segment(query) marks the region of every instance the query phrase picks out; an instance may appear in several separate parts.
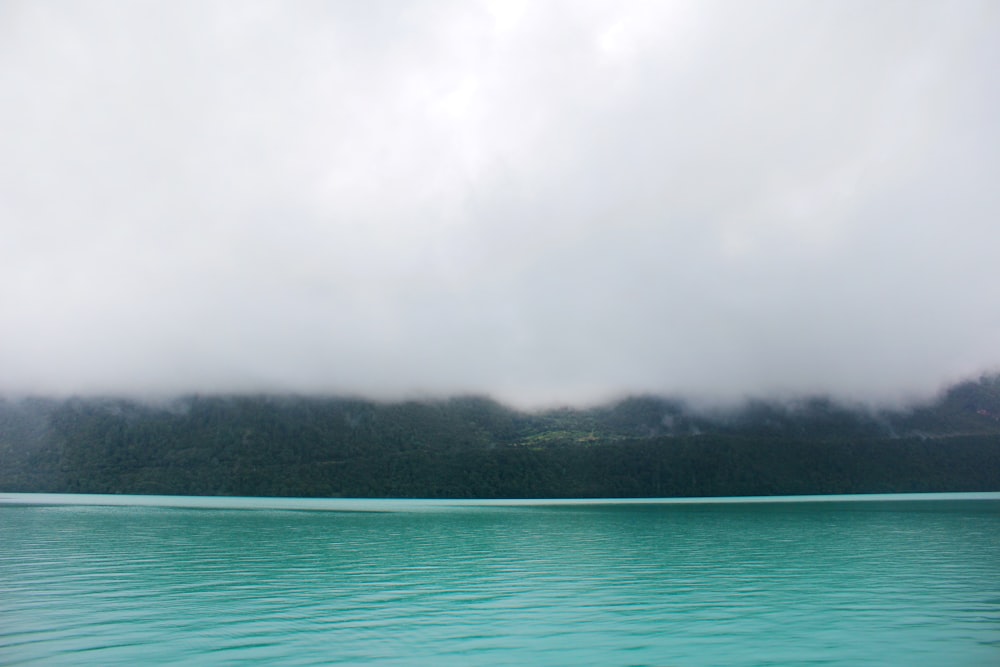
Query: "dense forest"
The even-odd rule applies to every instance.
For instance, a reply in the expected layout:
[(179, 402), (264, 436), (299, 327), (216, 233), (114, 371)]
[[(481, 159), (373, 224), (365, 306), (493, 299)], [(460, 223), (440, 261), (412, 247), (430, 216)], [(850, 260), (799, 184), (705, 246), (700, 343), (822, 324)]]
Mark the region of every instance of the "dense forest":
[(283, 396), (190, 396), (158, 403), (112, 398), (29, 398), (0, 400), (0, 491), (330, 497), (657, 497), (957, 491), (1000, 491), (1000, 377), (985, 377), (952, 387), (934, 403), (906, 410), (881, 411), (843, 406), (821, 397), (790, 403), (757, 401), (726, 412), (696, 411), (681, 401), (648, 396), (629, 398), (605, 407), (528, 412), (513, 410), (484, 397), (462, 397), (439, 401), (384, 403), (360, 399)]

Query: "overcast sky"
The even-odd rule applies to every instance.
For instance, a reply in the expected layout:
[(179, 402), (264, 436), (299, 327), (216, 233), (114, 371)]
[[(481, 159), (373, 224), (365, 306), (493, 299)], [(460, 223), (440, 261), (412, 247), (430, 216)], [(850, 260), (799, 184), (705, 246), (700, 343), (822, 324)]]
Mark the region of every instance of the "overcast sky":
[(948, 382), (1000, 368), (1000, 8), (996, 1), (626, 2), (209, 2), (66, 2), (0, 1), (0, 391), (15, 393), (335, 392), (390, 397), (485, 392), (519, 405), (594, 401), (635, 391), (721, 399), (823, 392), (847, 400), (891, 401), (928, 396)]

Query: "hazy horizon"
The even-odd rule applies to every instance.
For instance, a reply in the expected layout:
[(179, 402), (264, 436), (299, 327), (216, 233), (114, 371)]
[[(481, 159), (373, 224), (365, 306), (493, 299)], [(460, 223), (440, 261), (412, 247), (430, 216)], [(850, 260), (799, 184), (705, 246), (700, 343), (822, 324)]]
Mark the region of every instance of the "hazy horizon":
[(255, 390), (202, 392), (50, 392), (46, 393), (0, 392), (0, 400), (19, 404), (26, 401), (85, 402), (91, 404), (112, 406), (122, 402), (140, 405), (154, 410), (187, 411), (189, 401), (204, 399), (227, 401), (249, 399), (281, 402), (290, 401), (355, 401), (386, 405), (413, 403), (428, 405), (443, 404), (458, 400), (485, 400), (518, 412), (539, 414), (552, 411), (604, 409), (633, 399), (662, 401), (687, 414), (709, 419), (726, 419), (749, 408), (762, 405), (792, 412), (808, 408), (816, 401), (827, 402), (834, 408), (873, 416), (882, 413), (907, 413), (916, 409), (929, 407), (943, 398), (952, 389), (966, 382), (1000, 381), (999, 373), (985, 373), (956, 380), (926, 394), (907, 393), (883, 400), (861, 400), (822, 392), (777, 394), (747, 393), (742, 395), (722, 394), (707, 395), (636, 392), (610, 393), (588, 400), (567, 401), (556, 399), (546, 401), (509, 399), (484, 392), (457, 392), (453, 393), (407, 392), (376, 395), (353, 392), (280, 392)]
[(994, 2), (553, 2), (299, 3), (257, 2), (43, 3), (14, 1), (0, 6), (0, 395), (162, 396), (249, 393), (359, 396), (384, 399), (482, 394), (517, 407), (596, 404), (627, 395), (651, 394), (707, 402), (823, 395), (841, 402), (891, 406), (929, 399), (952, 383), (1000, 371), (1000, 187), (1000, 5)]

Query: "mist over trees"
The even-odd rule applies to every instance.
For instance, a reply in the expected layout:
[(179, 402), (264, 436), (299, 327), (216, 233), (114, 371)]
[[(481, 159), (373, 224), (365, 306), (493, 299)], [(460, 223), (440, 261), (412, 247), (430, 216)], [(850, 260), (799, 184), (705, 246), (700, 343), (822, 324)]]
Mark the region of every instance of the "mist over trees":
[(846, 407), (820, 397), (788, 403), (756, 401), (727, 412), (709, 413), (693, 410), (682, 401), (650, 396), (632, 397), (604, 407), (527, 412), (510, 409), (486, 397), (467, 396), (438, 401), (383, 403), (361, 399), (290, 396), (188, 396), (155, 405), (122, 398), (21, 399), (0, 401), (0, 491), (333, 497), (511, 498), (516, 497), (658, 497), (1000, 490), (1000, 376), (952, 386), (936, 403), (904, 411), (883, 411)]

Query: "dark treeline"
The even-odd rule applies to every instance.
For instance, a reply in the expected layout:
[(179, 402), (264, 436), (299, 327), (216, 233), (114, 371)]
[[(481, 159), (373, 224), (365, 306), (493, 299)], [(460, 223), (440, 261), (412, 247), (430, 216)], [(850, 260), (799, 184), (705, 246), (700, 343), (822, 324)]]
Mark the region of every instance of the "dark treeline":
[(933, 405), (897, 412), (851, 409), (820, 398), (789, 404), (753, 402), (739, 410), (713, 415), (692, 411), (682, 402), (653, 397), (632, 398), (601, 408), (530, 413), (514, 411), (486, 398), (469, 397), (433, 402), (381, 403), (357, 399), (257, 396), (192, 396), (157, 405), (121, 399), (28, 399), (0, 401), (0, 487), (1, 491), (333, 497), (644, 497), (960, 491), (1000, 491), (1000, 378), (989, 377), (955, 386)]

